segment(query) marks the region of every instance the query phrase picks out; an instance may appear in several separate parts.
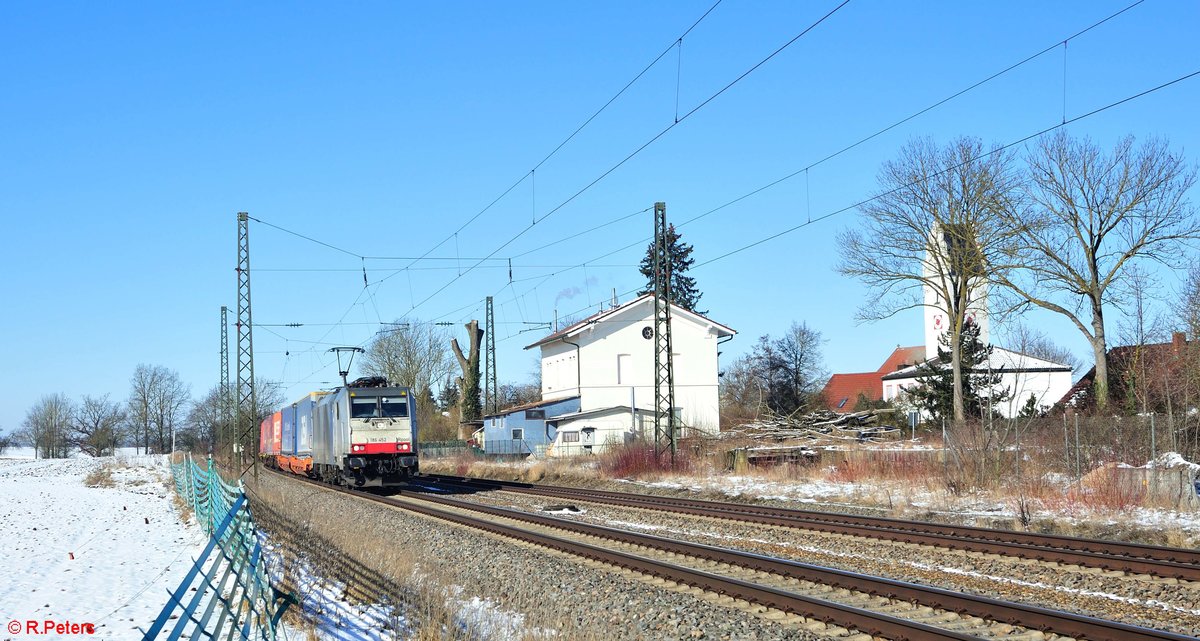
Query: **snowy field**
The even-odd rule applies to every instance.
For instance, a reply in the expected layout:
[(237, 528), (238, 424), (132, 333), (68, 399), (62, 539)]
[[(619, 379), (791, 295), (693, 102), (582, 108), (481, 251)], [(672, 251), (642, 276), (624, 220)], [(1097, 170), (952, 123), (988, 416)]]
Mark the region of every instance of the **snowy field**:
[[(34, 460), (31, 452), (17, 448), (0, 457), (0, 542), (7, 577), (0, 584), (0, 609), (5, 639), (51, 638), (55, 635), (11, 634), (10, 622), (31, 620), (94, 624), (95, 634), (75, 638), (139, 639), (166, 602), (168, 589), (177, 586), (206, 540), (204, 531), (194, 524), (183, 524), (171, 501), (170, 474), (162, 457), (133, 455), (123, 451), (117, 457)], [(107, 464), (111, 472), (111, 487), (87, 487), (84, 481), (89, 474)]]

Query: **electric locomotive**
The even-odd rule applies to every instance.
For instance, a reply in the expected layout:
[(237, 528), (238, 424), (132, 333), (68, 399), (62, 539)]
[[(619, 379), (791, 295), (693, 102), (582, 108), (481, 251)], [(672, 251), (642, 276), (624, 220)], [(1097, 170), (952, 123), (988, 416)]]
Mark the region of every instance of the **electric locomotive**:
[(402, 484), (419, 471), (417, 444), (418, 431), (413, 397), (409, 388), (389, 385), (382, 377), (363, 377), (331, 392), (314, 392), (273, 414), (262, 422), (260, 434), (260, 453), (268, 464), (281, 469), (340, 485), (359, 487), (378, 487)]

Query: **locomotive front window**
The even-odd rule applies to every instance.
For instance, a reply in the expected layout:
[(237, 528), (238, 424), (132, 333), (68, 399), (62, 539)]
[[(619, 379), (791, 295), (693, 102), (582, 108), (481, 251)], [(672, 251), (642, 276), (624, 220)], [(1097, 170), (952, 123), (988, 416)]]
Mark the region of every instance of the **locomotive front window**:
[(373, 418), (378, 417), (378, 407), (376, 397), (356, 397), (351, 399), (351, 418)]
[(383, 416), (389, 418), (408, 418), (408, 413), (407, 402), (406, 398), (395, 398), (381, 397), (381, 403)]

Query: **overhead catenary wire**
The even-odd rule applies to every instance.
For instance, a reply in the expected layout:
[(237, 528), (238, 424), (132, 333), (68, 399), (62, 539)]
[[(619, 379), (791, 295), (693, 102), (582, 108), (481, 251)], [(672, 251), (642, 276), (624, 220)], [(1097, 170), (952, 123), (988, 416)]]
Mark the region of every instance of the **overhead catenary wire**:
[[(676, 227), (682, 227), (711, 215), (800, 175), (804, 173), (806, 181), (805, 199), (806, 219), (809, 223), (814, 222), (811, 213), (811, 197), (808, 180), (810, 170), (835, 158), (867, 142), (999, 78), (1055, 50), (1064, 43), (1088, 33), (1142, 4), (1146, 0), (1138, 0), (1076, 31), (1062, 40), (1049, 45), (996, 72), (991, 74), (861, 138), (803, 167), (693, 217), (675, 224)], [(551, 276), (582, 268), (586, 264), (593, 264), (597, 261), (633, 247), (647, 243), (652, 239), (648, 236), (594, 258), (554, 272)], [(549, 244), (555, 244), (614, 223), (615, 220)], [(549, 279), (538, 276), (523, 280), (541, 279), (539, 285)], [(1065, 110), (1062, 124), (1066, 124)], [(636, 213), (644, 213), (647, 209)]]
[[(690, 33), (721, 4), (722, 0), (717, 0), (678, 37), (620, 89), (538, 162), (484, 207), (464, 222), (449, 235), (425, 252), (421, 258), (425, 257), (443, 245), (476, 221), (515, 189), (527, 180), (534, 180), (536, 171), (552, 158), (564, 147), (606, 110), (674, 48), (676, 42), (680, 41)], [(535, 210), (533, 222), (537, 222)]]
[[(1200, 76), (1200, 69), (1107, 104), (1059, 123), (1052, 125), (957, 164), (945, 168), (926, 177), (874, 195), (799, 224), (771, 234), (702, 262), (696, 263), (692, 268), (699, 268), (722, 260), (794, 232), (810, 225), (859, 208), (868, 203), (889, 194), (912, 187), (925, 180), (935, 177), (986, 157), (1025, 143), (1067, 126), (1185, 81)], [(574, 315), (591, 310), (592, 304), (568, 315)], [(624, 296), (634, 293), (641, 288), (634, 288), (619, 295)]]
[[(720, 5), (722, 0), (717, 0), (678, 37), (615, 94), (532, 168), (528, 174), (524, 175), (477, 213), (464, 223), (450, 235), (410, 262), (405, 268), (383, 278), (376, 283), (389, 279), (401, 271), (405, 271), (418, 261), (427, 259), (432, 252), (462, 231), (510, 193), (528, 177), (533, 178), (537, 169), (543, 165), (553, 157), (568, 143), (602, 113), (652, 68), (684, 38), (689, 34)], [(256, 221), (284, 232), (346, 254), (360, 258), (388, 259), (388, 257), (368, 257), (258, 219)], [(410, 301), (410, 311), (426, 301), (417, 304), (412, 294), (411, 273), (409, 277)], [(476, 266), (484, 261), (492, 259), (494, 252), (487, 257), (480, 259)], [(357, 298), (347, 310), (346, 315), (359, 302)], [(535, 209), (533, 223), (537, 222)], [(460, 256), (455, 260), (462, 260)]]
[[(1048, 49), (1034, 54), (998, 72), (993, 74), (982, 80), (941, 100), (890, 125), (856, 142), (810, 164), (794, 173), (741, 196), (722, 205), (678, 224), (678, 226), (682, 226), (700, 219), (704, 217), (771, 187), (801, 172), (806, 173), (807, 177), (808, 170), (837, 156), (869, 140), (895, 128), (941, 105), (1015, 69), (1045, 54), (1047, 50), (1051, 51), (1060, 46), (1064, 46), (1063, 43), (1071, 39), (1076, 38), (1141, 4), (1143, 0), (1139, 0), (1110, 15), (1099, 21), (1056, 43)], [(832, 215), (838, 214), (858, 206), (858, 204), (834, 212), (828, 213), (815, 219), (810, 216), (806, 216), (807, 219), (804, 225), (796, 226), (755, 242), (754, 244), (740, 248), (701, 263), (697, 266), (703, 266), (745, 250), (784, 234), (791, 233), (800, 228), (812, 222), (818, 222)], [(596, 229), (602, 228), (608, 224), (615, 224), (616, 220), (612, 222), (589, 229), (582, 232), (578, 232), (570, 236), (553, 242), (552, 244), (557, 244), (571, 239), (576, 238)], [(553, 276), (573, 268), (580, 268), (584, 265), (593, 264), (596, 259), (592, 259), (548, 276)], [(505, 260), (501, 258), (495, 258), (496, 251), (488, 256), (472, 259), (480, 262), (492, 260)], [(1061, 124), (1063, 125), (1075, 122), (1091, 114), (1085, 114), (1068, 120), (1064, 118)], [(549, 279), (543, 276), (534, 276), (524, 280), (539, 280), (539, 285)], [(637, 241), (612, 252), (622, 251), (646, 241)], [(1108, 109), (1120, 103), (1115, 103), (1102, 108), (1101, 110)], [(1134, 99), (1145, 94), (1140, 94), (1126, 99), (1126, 101)], [(474, 302), (460, 309), (468, 308), (477, 305)], [(1186, 79), (1191, 76), (1186, 76), (1180, 78), (1173, 82), (1181, 81)], [(413, 305), (414, 310), (419, 304), (423, 304), (429, 299), (427, 298), (417, 305)], [(629, 214), (622, 217), (626, 219), (637, 214)], [(516, 297), (513, 299), (528, 295), (528, 291)], [(1164, 87), (1158, 87), (1145, 92), (1148, 93)], [(806, 203), (806, 210), (810, 209), (811, 205)], [(507, 282), (504, 287), (508, 287), (511, 285)], [(637, 290), (631, 290), (625, 294), (631, 293)], [(468, 272), (476, 267), (473, 267), (467, 270)], [(346, 252), (352, 255), (357, 255), (350, 252)], [(585, 310), (592, 307), (590, 304)], [(477, 265), (477, 267), (482, 267), (482, 265)], [(516, 294), (515, 288), (513, 293)], [(334, 247), (334, 249), (341, 249)]]
[[(489, 259), (521, 237), (538, 224), (557, 213), (658, 140), (723, 94), (820, 25), (848, 4), (851, 0), (844, 0), (783, 44), (673, 122), (669, 124), (648, 140), (550, 210), (542, 216), (523, 228), (487, 255)], [(479, 261), (437, 289), (412, 308), (414, 310), (435, 297), (483, 262)]]
[[(1116, 101), (1080, 115), (1070, 118), (1019, 139), (998, 147), (978, 156), (933, 173), (929, 177), (935, 177), (983, 158), (1025, 143), (1071, 124), (1103, 112), (1200, 75), (1200, 69), (1138, 93)], [(809, 225), (857, 208), (883, 196), (917, 185), (922, 181), (914, 181), (839, 209), (829, 212), (810, 221), (791, 227), (757, 240), (705, 261), (698, 263), (692, 267), (697, 268), (715, 262), (791, 233)]]

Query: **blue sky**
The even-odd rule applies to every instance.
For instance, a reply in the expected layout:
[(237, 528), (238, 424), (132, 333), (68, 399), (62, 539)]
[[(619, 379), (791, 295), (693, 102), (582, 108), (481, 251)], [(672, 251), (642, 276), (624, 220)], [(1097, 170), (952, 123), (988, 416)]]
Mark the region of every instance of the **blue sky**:
[[(200, 395), (219, 377), (219, 306), (235, 307), (236, 211), (364, 256), (441, 258), (419, 262), (358, 259), (254, 222), (251, 227), (254, 318), (259, 323), (305, 323), (306, 327), (255, 330), (257, 373), (285, 383), (292, 398), (337, 378), (328, 346), (365, 342), (385, 322), (404, 317), (457, 323), (481, 316), (484, 296), (495, 295), (500, 379), (524, 380), (534, 365), (524, 324), (577, 313), (641, 284), (635, 267), (644, 246), (600, 256), (651, 235), (649, 212), (543, 249), (544, 244), (665, 201), (671, 221), (682, 222), (792, 173), (1072, 35), (1129, 2), (900, 3), (854, 0), (561, 209), (560, 204), (836, 6), (837, 2), (723, 2), (672, 51), (529, 178), (531, 169), (712, 6), (705, 1), (667, 3), (59, 3), (11, 2), (0, 5), (0, 204), (4, 233), (0, 430), (15, 428), (36, 398), (46, 393), (127, 395), (129, 377), (138, 362), (170, 366)], [(970, 135), (1005, 144), (1061, 122), (1064, 111), (1064, 55), (1061, 47), (788, 181), (680, 228), (700, 262), (859, 201), (873, 191), (876, 169), (912, 137)], [(867, 326), (853, 320), (868, 291), (836, 273), (835, 233), (856, 221), (852, 210), (694, 270), (711, 317), (741, 332), (721, 357), (728, 363), (757, 339), (802, 320), (824, 333), (826, 365), (833, 371), (872, 370), (895, 345), (922, 342), (919, 310)], [(1200, 69), (1194, 35), (1200, 4), (1148, 0), (1065, 46), (1065, 113), (1070, 118)], [(1108, 147), (1119, 135), (1163, 136), (1197, 162), (1199, 77), (1070, 125)], [(1033, 313), (1025, 318), (1083, 357), (1086, 343), (1064, 319)], [(523, 176), (527, 179), (454, 237), (452, 233)], [(472, 264), (492, 253), (513, 262), (513, 284), (504, 261)], [(1166, 298), (1177, 276), (1159, 272)], [(541, 221), (500, 250), (536, 217)]]

